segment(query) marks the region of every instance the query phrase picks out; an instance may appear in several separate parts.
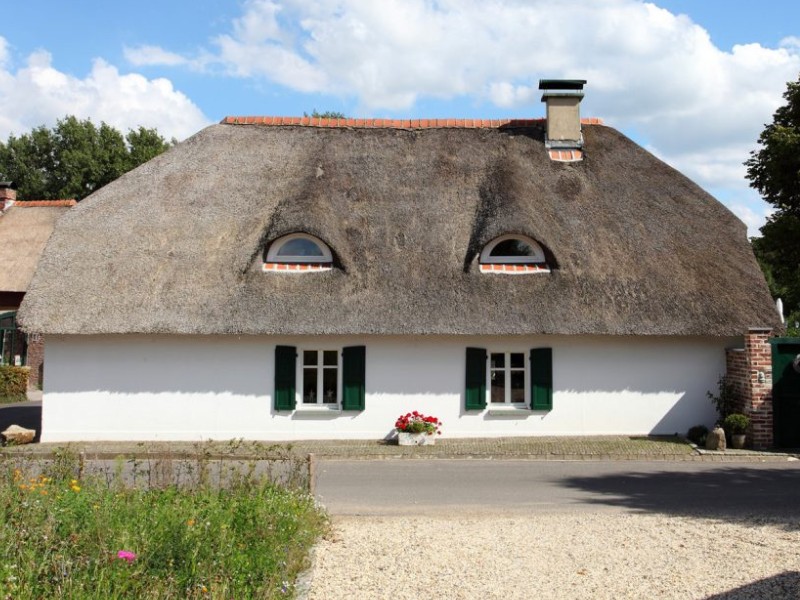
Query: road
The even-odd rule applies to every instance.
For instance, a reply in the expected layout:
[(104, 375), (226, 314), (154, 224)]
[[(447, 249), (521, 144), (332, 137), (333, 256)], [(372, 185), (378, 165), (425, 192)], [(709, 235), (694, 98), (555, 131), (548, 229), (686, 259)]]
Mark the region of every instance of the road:
[(646, 512), (669, 514), (707, 514), (717, 516), (752, 514), (782, 518), (799, 515), (800, 462), (732, 463), (688, 462), (589, 461), (569, 462), (514, 460), (441, 460), (321, 460), (316, 467), (315, 494), (332, 515), (364, 515), (377, 516), (473, 514), (502, 515), (579, 511)]

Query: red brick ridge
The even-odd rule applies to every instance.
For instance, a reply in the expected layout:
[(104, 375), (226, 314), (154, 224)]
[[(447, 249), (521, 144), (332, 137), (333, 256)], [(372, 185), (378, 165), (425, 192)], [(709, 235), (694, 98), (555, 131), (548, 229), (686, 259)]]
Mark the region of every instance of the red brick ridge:
[(10, 206), (23, 208), (32, 207), (70, 207), (76, 205), (77, 201), (74, 199), (57, 199), (55, 200), (17, 200)]
[[(369, 119), (296, 117), (262, 116), (227, 116), (221, 122), (222, 124), (276, 126), (298, 126), (328, 128), (379, 128), (412, 129), (451, 128), (477, 128), (530, 127), (545, 124), (547, 120), (543, 118), (533, 119), (397, 119), (387, 119), (373, 118)], [(604, 125), (601, 118), (582, 118), (581, 125)]]

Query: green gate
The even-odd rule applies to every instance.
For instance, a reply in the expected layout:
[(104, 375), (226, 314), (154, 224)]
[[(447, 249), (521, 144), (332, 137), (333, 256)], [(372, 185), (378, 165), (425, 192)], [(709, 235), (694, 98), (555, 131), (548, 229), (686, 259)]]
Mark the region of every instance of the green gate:
[(0, 312), (0, 364), (5, 365), (25, 365), (26, 361), (27, 347), (27, 342), (25, 334), (17, 328), (16, 319), (16, 311)]
[(774, 442), (777, 447), (790, 448), (800, 448), (800, 338), (774, 338), (770, 340), (772, 347), (773, 391), (773, 424)]

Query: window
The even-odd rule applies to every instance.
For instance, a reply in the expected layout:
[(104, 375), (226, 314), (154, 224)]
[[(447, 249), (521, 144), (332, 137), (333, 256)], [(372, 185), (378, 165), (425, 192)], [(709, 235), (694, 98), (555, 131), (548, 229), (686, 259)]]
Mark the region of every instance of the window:
[(552, 376), (552, 348), (533, 348), (528, 353), (511, 351), (488, 351), (482, 348), (466, 348), (466, 374), (465, 407), (466, 411), (481, 411), (487, 408), (529, 408), (535, 411), (550, 411), (553, 405), (552, 396), (553, 381)]
[(311, 271), (330, 270), (332, 266), (332, 253), (326, 244), (317, 238), (304, 233), (295, 233), (280, 238), (271, 243), (266, 254), (264, 269), (268, 271), (278, 270), (301, 271)]
[(303, 350), (302, 379), (301, 397), (303, 405), (316, 405), (320, 404), (335, 405), (339, 403), (339, 395), (340, 383), (339, 352), (335, 350)]
[(520, 352), (491, 352), (489, 362), (490, 404), (512, 404), (523, 405), (526, 401), (526, 373), (524, 353)]
[(541, 246), (532, 239), (519, 235), (509, 234), (497, 238), (486, 245), (479, 256), (480, 272), (528, 273), (535, 272), (549, 272), (544, 252)]
[[(299, 351), (295, 346), (280, 346), (275, 347), (274, 407), (276, 411), (295, 411), (299, 400), (301, 408), (340, 408), (345, 411), (362, 411), (365, 407), (366, 353), (364, 346), (355, 346), (333, 349), (303, 349)], [(299, 378), (299, 387), (296, 385)]]

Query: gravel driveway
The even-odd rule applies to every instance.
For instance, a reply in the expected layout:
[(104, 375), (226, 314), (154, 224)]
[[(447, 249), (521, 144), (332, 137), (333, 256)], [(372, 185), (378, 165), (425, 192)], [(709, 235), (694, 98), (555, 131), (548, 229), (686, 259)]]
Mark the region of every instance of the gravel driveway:
[(308, 598), (316, 600), (357, 599), (580, 599), (657, 598), (734, 600), (747, 598), (776, 600), (800, 598), (800, 523), (753, 518), (718, 520), (696, 517), (622, 513), (597, 513), (542, 514), (520, 517), (463, 516), (453, 517), (334, 517), (332, 534), (318, 546)]

